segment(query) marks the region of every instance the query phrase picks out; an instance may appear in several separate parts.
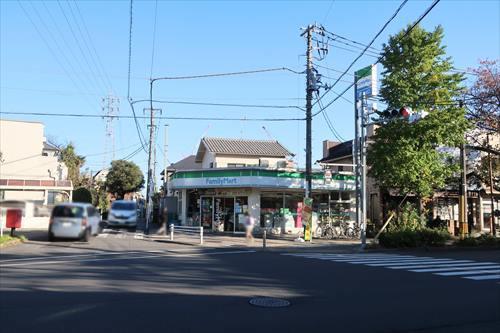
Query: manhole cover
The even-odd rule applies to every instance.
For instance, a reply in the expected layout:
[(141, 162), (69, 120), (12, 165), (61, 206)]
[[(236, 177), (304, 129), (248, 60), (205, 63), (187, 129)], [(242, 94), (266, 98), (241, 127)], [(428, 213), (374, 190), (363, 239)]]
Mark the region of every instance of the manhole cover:
[(255, 297), (257, 298), (253, 298), (248, 302), (251, 304), (255, 306), (264, 307), (269, 307), (273, 308), (278, 307), (285, 307), (290, 306), (291, 303), (289, 301), (282, 299), (267, 297)]

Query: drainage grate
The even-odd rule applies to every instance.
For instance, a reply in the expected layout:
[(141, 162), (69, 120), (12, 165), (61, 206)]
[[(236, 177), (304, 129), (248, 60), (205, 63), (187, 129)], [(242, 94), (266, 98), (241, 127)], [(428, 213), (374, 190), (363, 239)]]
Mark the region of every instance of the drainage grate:
[(269, 308), (285, 307), (290, 306), (291, 303), (287, 300), (275, 298), (267, 297), (256, 297), (251, 299), (249, 302), (252, 305), (262, 307), (271, 307)]

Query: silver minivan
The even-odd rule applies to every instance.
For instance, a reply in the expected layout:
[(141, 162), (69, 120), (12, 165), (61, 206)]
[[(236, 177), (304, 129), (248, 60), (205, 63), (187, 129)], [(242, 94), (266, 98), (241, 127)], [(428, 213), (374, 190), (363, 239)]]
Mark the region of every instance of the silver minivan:
[(95, 209), (93, 205), (85, 203), (62, 203), (64, 204), (59, 204), (54, 207), (50, 218), (48, 234), (49, 238), (49, 241), (53, 241), (57, 238), (69, 238), (80, 239), (84, 241), (88, 241), (92, 235), (97, 235), (100, 231), (100, 224), (101, 220), (99, 212)]
[(108, 215), (108, 222), (107, 220), (109, 226), (137, 227), (137, 204), (135, 201), (123, 200), (115, 200), (111, 205)]

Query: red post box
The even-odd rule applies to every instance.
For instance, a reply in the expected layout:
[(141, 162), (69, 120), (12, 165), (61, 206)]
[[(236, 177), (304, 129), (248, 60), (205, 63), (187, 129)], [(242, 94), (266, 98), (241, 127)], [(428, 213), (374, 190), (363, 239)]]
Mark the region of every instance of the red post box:
[(7, 210), (6, 219), (6, 227), (9, 228), (21, 228), (22, 214), (22, 210), (20, 209), (9, 209)]

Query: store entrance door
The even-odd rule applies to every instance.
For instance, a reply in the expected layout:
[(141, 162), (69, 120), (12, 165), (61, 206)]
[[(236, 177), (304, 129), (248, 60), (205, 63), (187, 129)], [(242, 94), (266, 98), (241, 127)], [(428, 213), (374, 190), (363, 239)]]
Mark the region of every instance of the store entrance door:
[(213, 197), (206, 197), (202, 196), (200, 199), (200, 210), (201, 226), (208, 229), (212, 229), (213, 225)]
[(214, 197), (214, 222), (215, 230), (222, 231), (228, 231), (233, 232), (235, 228), (235, 222), (234, 197)]

